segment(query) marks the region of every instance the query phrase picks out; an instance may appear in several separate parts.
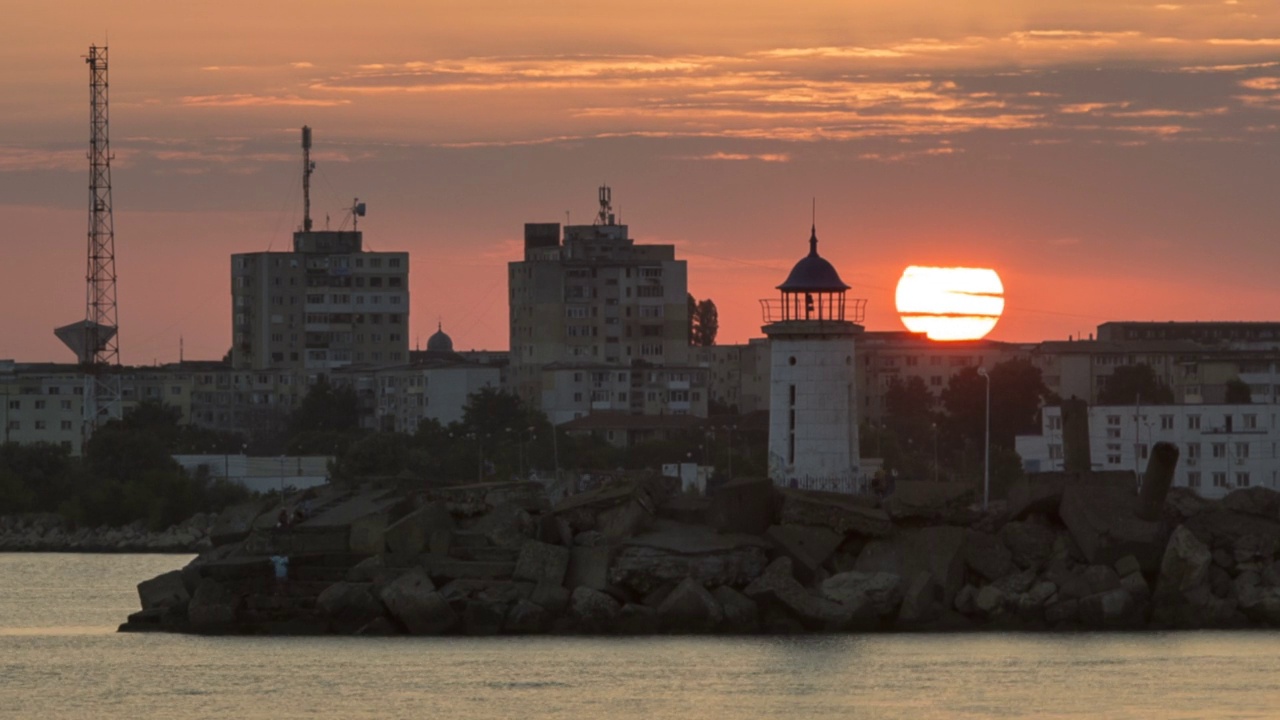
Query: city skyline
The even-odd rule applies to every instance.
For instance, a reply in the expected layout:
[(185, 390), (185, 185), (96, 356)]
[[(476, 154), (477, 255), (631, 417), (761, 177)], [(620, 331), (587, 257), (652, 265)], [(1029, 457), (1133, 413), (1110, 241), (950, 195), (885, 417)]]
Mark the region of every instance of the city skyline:
[(463, 9), (411, 2), (188, 6), (146, 2), (35, 6), (10, 19), (0, 112), (0, 207), (11, 242), (0, 280), (5, 329), (0, 358), (70, 361), (51, 329), (82, 316), (88, 123), (84, 53), (90, 43), (111, 45), (111, 119), (122, 359), (131, 365), (177, 360), (180, 336), (188, 359), (219, 359), (231, 345), (230, 254), (285, 249), (301, 217), (299, 126), (315, 128), (313, 217), (337, 229), (354, 196), (369, 204), (361, 228), (371, 249), (411, 253), (412, 346), (443, 324), (459, 349), (507, 347), (506, 263), (519, 258), (524, 222), (590, 223), (597, 185), (611, 184), (616, 208), (637, 242), (672, 244), (689, 265), (689, 292), (719, 305), (722, 343), (761, 336), (759, 307), (805, 251), (814, 197), (821, 251), (867, 304), (867, 329), (902, 330), (892, 301), (896, 281), (908, 265), (992, 267), (1004, 278), (1007, 306), (990, 339), (1028, 342), (1088, 333), (1108, 320), (1273, 320), (1272, 242), (1275, 236), (1280, 84), (1280, 9), (1267, 2), (1040, 3), (1032, 10), (996, 1), (961, 10), (922, 3), (812, 3), (799, 10), (750, 1), (726, 16), (709, 3), (644, 3), (618, 8), (572, 3), (478, 3)]

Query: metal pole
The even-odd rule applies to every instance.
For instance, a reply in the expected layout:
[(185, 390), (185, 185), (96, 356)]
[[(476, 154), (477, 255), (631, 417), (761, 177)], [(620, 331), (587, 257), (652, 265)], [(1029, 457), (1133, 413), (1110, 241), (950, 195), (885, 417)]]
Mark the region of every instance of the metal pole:
[(984, 376), (986, 379), (986, 425), (984, 455), (984, 497), (983, 508), (985, 512), (988, 508), (989, 504), (990, 455), (990, 426), (991, 422), (990, 399), (990, 375), (984, 372)]
[(936, 484), (939, 480), (938, 443), (938, 428), (936, 422), (932, 424), (934, 445), (934, 480)]

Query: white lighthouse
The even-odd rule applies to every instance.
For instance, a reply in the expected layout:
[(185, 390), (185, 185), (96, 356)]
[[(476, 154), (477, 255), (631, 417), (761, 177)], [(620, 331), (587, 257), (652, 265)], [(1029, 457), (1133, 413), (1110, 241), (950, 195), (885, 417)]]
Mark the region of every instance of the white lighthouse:
[(845, 300), (848, 288), (830, 262), (817, 254), (816, 226), (811, 231), (809, 254), (798, 262), (778, 289), (782, 293), (780, 299), (761, 300), (765, 324), (762, 329), (770, 340), (772, 361), (770, 397), (769, 476), (776, 486), (853, 493), (859, 488), (860, 476), (858, 409), (856, 390), (855, 339), (861, 332), (865, 299)]

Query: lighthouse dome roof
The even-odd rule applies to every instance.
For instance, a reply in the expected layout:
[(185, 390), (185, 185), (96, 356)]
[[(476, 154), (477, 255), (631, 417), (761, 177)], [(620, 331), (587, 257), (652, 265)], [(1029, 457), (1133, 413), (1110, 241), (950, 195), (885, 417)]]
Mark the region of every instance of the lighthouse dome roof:
[(816, 227), (811, 229), (810, 250), (806, 256), (796, 263), (785, 281), (777, 288), (786, 292), (842, 292), (851, 288), (842, 281), (835, 267), (828, 261), (820, 256), (817, 251)]

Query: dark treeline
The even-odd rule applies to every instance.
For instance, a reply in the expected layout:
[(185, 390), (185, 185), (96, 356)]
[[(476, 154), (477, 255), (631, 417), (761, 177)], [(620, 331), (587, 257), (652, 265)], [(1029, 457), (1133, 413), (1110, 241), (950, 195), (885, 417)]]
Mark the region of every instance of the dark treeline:
[(371, 477), (405, 477), (452, 482), (498, 481), (538, 474), (545, 479), (559, 469), (565, 476), (579, 471), (655, 468), (673, 461), (716, 465), (724, 473), (764, 475), (767, 430), (763, 416), (742, 418), (730, 415), (710, 418), (706, 428), (687, 431), (667, 439), (618, 448), (601, 438), (555, 434), (545, 414), (527, 407), (516, 395), (487, 388), (469, 397), (461, 420), (446, 425), (425, 419), (413, 434), (360, 429), (359, 400), (353, 389), (333, 386), (321, 377), (295, 411), (261, 432), (246, 434), (219, 432), (181, 424), (180, 410), (157, 402), (143, 402), (99, 429), (86, 443), (82, 457), (72, 457), (66, 449), (50, 444), (0, 444), (0, 514), (57, 513), (74, 526), (123, 525), (142, 520), (151, 529), (162, 530), (199, 512), (213, 512), (251, 497), (243, 486), (204, 474), (189, 474), (171, 458), (183, 454), (326, 455), (334, 457), (330, 475), (338, 482)]

